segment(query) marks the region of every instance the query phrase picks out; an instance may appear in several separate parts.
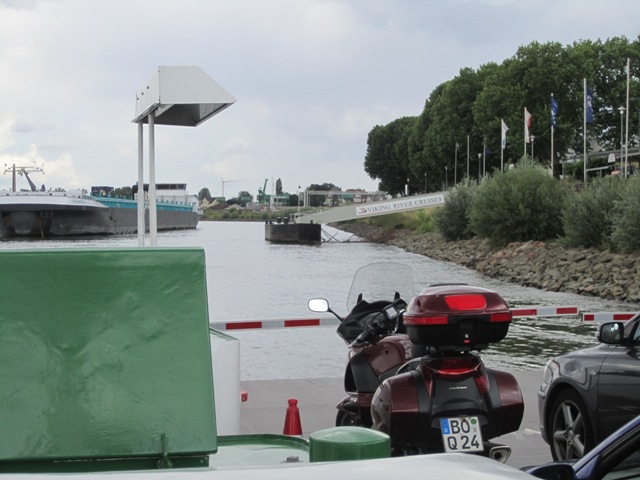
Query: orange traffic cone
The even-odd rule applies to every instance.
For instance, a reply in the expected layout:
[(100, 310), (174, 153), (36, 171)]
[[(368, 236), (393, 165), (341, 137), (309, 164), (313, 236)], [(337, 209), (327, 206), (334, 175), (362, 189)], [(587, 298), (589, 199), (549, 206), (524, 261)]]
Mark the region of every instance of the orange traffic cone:
[(288, 407), (286, 413), (284, 426), (283, 433), (285, 435), (298, 436), (302, 436), (302, 432), (299, 409), (297, 405), (299, 401), (296, 399), (288, 399)]

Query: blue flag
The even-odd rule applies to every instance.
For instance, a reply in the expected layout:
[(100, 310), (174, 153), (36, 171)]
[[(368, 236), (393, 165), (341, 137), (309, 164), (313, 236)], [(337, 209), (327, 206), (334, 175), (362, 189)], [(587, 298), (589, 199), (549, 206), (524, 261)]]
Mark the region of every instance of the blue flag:
[(556, 118), (558, 110), (558, 104), (552, 93), (551, 98), (551, 122), (554, 127), (556, 126)]
[(586, 118), (586, 123), (593, 123), (594, 119), (593, 107), (592, 104), (593, 98), (592, 93), (587, 83), (586, 86), (586, 93), (585, 104), (586, 112), (585, 110)]

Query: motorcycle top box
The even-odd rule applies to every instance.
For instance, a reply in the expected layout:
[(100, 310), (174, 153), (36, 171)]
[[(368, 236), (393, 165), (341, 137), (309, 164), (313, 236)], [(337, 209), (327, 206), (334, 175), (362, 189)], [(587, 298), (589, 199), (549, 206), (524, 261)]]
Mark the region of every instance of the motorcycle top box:
[(484, 288), (466, 285), (436, 285), (425, 288), (410, 301), (404, 314), (404, 324), (412, 344), (434, 347), (439, 350), (478, 350), (486, 347), (491, 343), (498, 342), (505, 338), (512, 320), (512, 314), (505, 301), (498, 293)]

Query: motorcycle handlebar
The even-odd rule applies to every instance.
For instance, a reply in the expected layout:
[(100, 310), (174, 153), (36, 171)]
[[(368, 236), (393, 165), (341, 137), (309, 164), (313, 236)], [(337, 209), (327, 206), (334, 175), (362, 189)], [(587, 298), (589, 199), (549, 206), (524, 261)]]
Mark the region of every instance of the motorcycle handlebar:
[(401, 299), (396, 299), (375, 316), (364, 328), (364, 329), (350, 345), (355, 347), (370, 343), (375, 337), (394, 332), (397, 325), (398, 320), (404, 312), (407, 304)]

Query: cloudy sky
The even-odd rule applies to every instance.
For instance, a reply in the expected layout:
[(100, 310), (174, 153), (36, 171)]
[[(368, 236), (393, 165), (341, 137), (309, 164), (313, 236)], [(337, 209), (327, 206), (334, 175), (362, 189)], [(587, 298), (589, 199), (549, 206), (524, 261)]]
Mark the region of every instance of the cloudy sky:
[[(488, 62), (499, 62), (515, 54), (518, 47), (534, 41), (569, 43), (623, 36), (633, 40), (640, 34), (640, 8), (635, 0), (292, 0), (0, 0), (0, 164), (4, 171), (11, 165), (44, 167), (44, 172), (31, 175), (35, 183), (50, 188), (87, 188), (93, 185), (131, 186), (137, 180), (137, 129), (134, 123), (135, 95), (159, 66), (197, 65), (238, 100), (235, 104), (196, 128), (156, 126), (156, 181), (187, 183), (191, 194), (206, 186), (215, 195), (234, 196), (243, 189), (255, 195), (266, 179), (268, 193), (278, 177), (290, 194), (313, 183), (332, 183), (344, 189), (357, 188), (375, 190), (378, 184), (363, 171), (367, 134), (376, 125), (384, 125), (400, 117), (419, 115), (431, 91), (466, 67), (476, 68)], [(11, 174), (0, 175), (0, 189), (11, 188)], [(18, 188), (29, 187), (24, 179), (18, 178)]]

